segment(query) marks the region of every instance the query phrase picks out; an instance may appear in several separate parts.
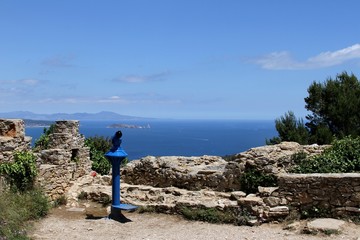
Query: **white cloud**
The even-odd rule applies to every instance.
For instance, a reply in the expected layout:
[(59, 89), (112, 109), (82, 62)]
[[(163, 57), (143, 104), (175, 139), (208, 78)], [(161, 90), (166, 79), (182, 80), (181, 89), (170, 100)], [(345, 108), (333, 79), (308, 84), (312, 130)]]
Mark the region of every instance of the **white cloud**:
[(20, 85), (35, 86), (41, 83), (43, 81), (35, 79), (32, 79), (28, 78), (30, 79), (26, 79), (10, 80), (0, 80), (1, 85), (2, 84), (15, 85)]
[(54, 67), (72, 67), (76, 66), (71, 63), (75, 58), (74, 56), (53, 56), (55, 57), (48, 58), (42, 61), (42, 64), (47, 66)]
[(138, 83), (144, 82), (155, 81), (161, 81), (165, 79), (170, 73), (169, 71), (166, 71), (162, 72), (149, 75), (139, 75), (135, 74), (123, 76), (113, 79), (113, 81), (118, 82)]
[(360, 59), (360, 44), (356, 44), (349, 47), (335, 51), (331, 52), (329, 51), (321, 53), (315, 56), (309, 58), (305, 61), (301, 62), (293, 59), (289, 52), (284, 51), (282, 52), (274, 52), (253, 61), (260, 66), (265, 69), (276, 70), (281, 70), (285, 69), (289, 70), (304, 69), (312, 69), (328, 67), (332, 66), (339, 65), (349, 60), (356, 59)]
[(151, 105), (163, 104), (167, 105), (180, 104), (182, 101), (178, 99), (175, 99), (171, 97), (157, 94), (141, 93), (131, 94), (123, 96), (119, 96), (99, 97), (90, 97), (64, 96), (44, 98), (33, 100), (35, 103), (42, 104), (72, 104), (70, 105), (79, 104), (95, 105), (98, 104), (116, 104), (121, 105), (142, 104)]
[(39, 80), (35, 79), (22, 79), (24, 80), (20, 80), (19, 82), (25, 85), (31, 86), (35, 86), (39, 84), (40, 82)]
[(118, 96), (111, 96), (111, 97), (99, 99), (96, 100), (97, 103), (117, 103), (126, 104), (130, 102), (130, 101)]
[(0, 92), (2, 96), (12, 96), (17, 98), (21, 98), (25, 96), (29, 96), (37, 87), (40, 83), (45, 82), (40, 80), (34, 79), (29, 79), (31, 78), (27, 79), (9, 80), (0, 80), (0, 86), (1, 84)]

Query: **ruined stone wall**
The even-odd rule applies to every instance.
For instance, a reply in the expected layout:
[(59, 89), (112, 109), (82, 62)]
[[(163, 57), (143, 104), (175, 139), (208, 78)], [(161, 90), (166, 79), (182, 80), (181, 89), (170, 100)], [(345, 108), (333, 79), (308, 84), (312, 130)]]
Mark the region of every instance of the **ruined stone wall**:
[(149, 156), (138, 160), (132, 161), (125, 167), (121, 169), (121, 177), (124, 182), (135, 184), (144, 184), (156, 187), (168, 187), (172, 186), (192, 190), (198, 190), (206, 188), (220, 190), (228, 189), (230, 184), (233, 180), (232, 178), (237, 176), (227, 176), (223, 173), (226, 171), (227, 162), (220, 157), (214, 156), (190, 157), (171, 156), (163, 157), (155, 157)]
[(64, 195), (76, 179), (90, 173), (91, 169), (91, 165), (89, 148), (84, 145), (85, 138), (79, 132), (79, 121), (71, 120), (73, 121), (55, 121), (53, 133), (49, 135), (49, 149), (42, 150), (39, 155), (39, 160), (40, 170), (38, 178), (39, 184), (44, 187), (46, 192), (52, 200), (54, 200)]
[[(23, 120), (19, 119), (0, 119), (0, 162), (8, 162), (12, 161), (13, 157), (13, 153), (16, 151), (22, 151), (30, 149), (31, 137), (25, 137), (25, 125)], [(5, 180), (0, 177), (0, 193), (5, 187)]]
[(319, 145), (315, 144), (311, 145), (301, 145), (295, 142), (283, 142), (279, 144), (263, 146), (252, 148), (247, 151), (238, 154), (237, 153), (232, 161), (236, 162), (240, 164), (242, 169), (252, 167), (261, 172), (269, 174), (274, 174), (285, 173), (295, 165), (291, 157), (295, 154), (303, 152), (310, 157), (321, 153), (331, 145)]
[(302, 211), (310, 211), (314, 210), (336, 216), (340, 216), (344, 214), (360, 214), (360, 173), (345, 173), (340, 174), (280, 174), (278, 177), (278, 183), (279, 187), (276, 194), (279, 199), (286, 199), (287, 204), (292, 208)]
[(232, 161), (226, 161), (222, 158), (217, 156), (188, 157), (170, 156), (154, 157), (150, 156), (137, 160), (133, 161), (124, 168), (121, 169), (121, 175), (124, 182), (131, 184), (144, 184), (156, 187), (166, 187), (173, 186), (190, 190), (208, 189), (225, 192), (242, 190), (240, 179), (241, 175), (247, 168), (252, 167), (261, 172), (267, 174), (275, 175), (286, 171), (294, 165), (291, 156), (296, 153), (303, 152), (310, 156), (320, 153), (329, 146), (307, 145), (303, 145), (293, 142), (283, 142), (281, 144), (252, 148), (247, 151), (237, 154)]
[[(253, 215), (258, 217), (262, 221), (272, 219), (285, 218), (292, 210), (296, 210), (300, 213), (305, 211), (309, 212), (316, 211), (323, 215), (332, 216), (355, 214), (360, 214), (360, 173), (344, 174), (289, 174), (285, 171), (293, 166), (291, 155), (302, 151), (310, 155), (315, 155), (320, 153), (329, 146), (319, 146), (315, 145), (303, 146), (296, 143), (286, 142), (276, 145), (253, 148), (237, 155), (235, 161), (226, 161), (220, 157), (211, 156), (193, 157), (177, 157), (173, 156), (155, 157), (148, 157), (133, 161), (121, 170), (121, 180), (128, 184), (140, 184), (160, 188), (175, 187), (192, 191), (214, 191), (224, 192), (221, 196), (231, 193), (230, 199), (237, 199), (240, 207), (248, 207)], [(249, 165), (264, 173), (272, 174), (278, 177), (278, 187), (259, 187), (258, 193), (246, 195), (241, 190), (240, 176)], [(143, 193), (139, 193), (139, 199), (143, 197)]]
[(14, 151), (18, 151), (29, 150), (31, 142), (32, 137), (25, 137), (25, 125), (23, 120), (19, 119), (0, 119), (0, 162), (6, 162), (11, 161)]
[[(46, 192), (53, 201), (65, 193), (76, 179), (89, 173), (91, 168), (89, 149), (84, 144), (85, 138), (79, 132), (79, 121), (57, 121), (54, 126), (54, 131), (49, 137), (49, 144), (50, 148), (39, 152), (35, 153), (38, 157), (37, 163), (40, 171), (36, 181), (44, 188)], [(31, 150), (31, 137), (25, 136), (25, 125), (23, 120), (19, 119), (0, 119), (0, 162), (12, 161), (14, 151)]]

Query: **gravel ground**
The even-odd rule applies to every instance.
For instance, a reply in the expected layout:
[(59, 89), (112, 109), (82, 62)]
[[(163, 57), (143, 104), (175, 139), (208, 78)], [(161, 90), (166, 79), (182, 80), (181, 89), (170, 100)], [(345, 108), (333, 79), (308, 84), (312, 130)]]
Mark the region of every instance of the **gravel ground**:
[(348, 223), (342, 233), (329, 236), (321, 234), (315, 235), (301, 234), (295, 231), (283, 230), (283, 224), (264, 224), (258, 227), (238, 226), (206, 223), (202, 222), (185, 220), (179, 216), (150, 213), (143, 214), (135, 213), (124, 213), (129, 222), (123, 223), (101, 217), (90, 219), (86, 219), (86, 215), (82, 212), (69, 212), (64, 209), (55, 209), (44, 219), (36, 223), (30, 235), (33, 239), (57, 239), (61, 240), (66, 239), (106, 240), (113, 239), (138, 240), (142, 239), (155, 240), (183, 240), (200, 239), (198, 240), (227, 239), (258, 240), (262, 239), (273, 240), (291, 239), (295, 240), (306, 239), (333, 239), (360, 240), (360, 226)]

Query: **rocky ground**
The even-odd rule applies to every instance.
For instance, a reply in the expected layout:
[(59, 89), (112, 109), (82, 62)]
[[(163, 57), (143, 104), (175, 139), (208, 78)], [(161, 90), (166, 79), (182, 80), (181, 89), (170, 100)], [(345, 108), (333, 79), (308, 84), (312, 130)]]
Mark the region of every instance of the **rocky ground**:
[(89, 210), (78, 208), (67, 208), (64, 207), (52, 210), (48, 217), (36, 223), (30, 235), (34, 240), (57, 239), (84, 239), (89, 240), (94, 239), (98, 240), (119, 239), (147, 239), (151, 240), (200, 239), (208, 240), (213, 239), (233, 239), (256, 240), (265, 239), (269, 240), (290, 239), (297, 240), (306, 239), (359, 240), (360, 238), (360, 226), (353, 223), (346, 222), (333, 219), (322, 219), (310, 222), (295, 222), (291, 224), (264, 224), (255, 227), (213, 224), (195, 221), (188, 221), (179, 216), (151, 213), (141, 214), (136, 212), (130, 213), (124, 213), (126, 219), (123, 223), (105, 218), (107, 214), (105, 209), (101, 208)]

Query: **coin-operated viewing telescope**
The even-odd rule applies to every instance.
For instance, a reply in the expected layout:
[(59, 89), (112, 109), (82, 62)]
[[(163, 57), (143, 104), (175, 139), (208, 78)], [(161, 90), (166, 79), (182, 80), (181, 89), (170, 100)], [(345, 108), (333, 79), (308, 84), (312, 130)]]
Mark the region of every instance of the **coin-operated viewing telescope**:
[(121, 147), (122, 140), (121, 139), (122, 135), (122, 131), (117, 131), (113, 137), (112, 142), (113, 146), (104, 156), (111, 162), (112, 166), (112, 200), (111, 213), (109, 218), (114, 219), (118, 219), (121, 215), (121, 210), (125, 210), (129, 211), (134, 210), (139, 207), (129, 204), (124, 204), (120, 203), (120, 167), (121, 163), (128, 155)]

